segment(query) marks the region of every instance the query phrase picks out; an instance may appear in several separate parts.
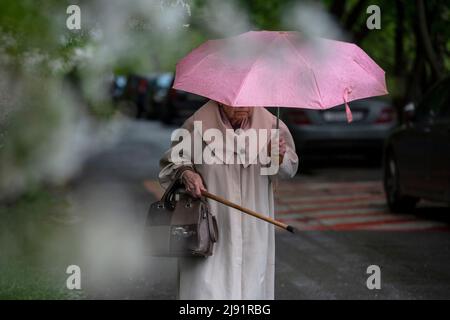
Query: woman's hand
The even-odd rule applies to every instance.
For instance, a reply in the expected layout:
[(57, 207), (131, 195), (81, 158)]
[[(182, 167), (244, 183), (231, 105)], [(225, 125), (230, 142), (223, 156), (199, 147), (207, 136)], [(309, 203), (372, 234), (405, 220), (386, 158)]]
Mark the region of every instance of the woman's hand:
[(202, 194), (201, 193), (202, 191), (206, 191), (206, 189), (203, 184), (203, 182), (201, 176), (197, 173), (191, 170), (187, 170), (183, 172), (182, 177), (182, 181), (185, 187), (186, 191), (194, 197), (199, 198), (200, 198)]
[[(287, 149), (286, 148), (286, 142), (282, 136), (280, 136), (279, 143), (279, 163), (282, 163)], [(268, 151), (270, 157), (271, 155), (271, 141), (269, 141), (268, 147)]]

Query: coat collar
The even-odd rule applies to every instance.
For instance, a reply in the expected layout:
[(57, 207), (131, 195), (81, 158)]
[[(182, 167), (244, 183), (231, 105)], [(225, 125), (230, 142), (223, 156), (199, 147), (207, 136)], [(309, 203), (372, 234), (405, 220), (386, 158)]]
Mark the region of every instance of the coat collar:
[[(211, 129), (216, 129), (220, 130), (224, 138), (227, 137), (227, 141), (235, 141), (235, 139), (239, 134), (239, 129), (236, 131), (227, 127), (224, 122), (220, 113), (218, 104), (214, 100), (210, 100), (200, 108), (193, 116), (193, 121), (201, 121), (202, 123), (201, 132), (196, 132), (203, 137), (206, 130)], [(258, 155), (264, 148), (269, 141), (270, 137), (270, 129), (275, 128), (275, 124), (276, 120), (274, 115), (264, 108), (260, 107), (255, 107), (248, 128), (243, 129), (243, 133), (248, 129), (260, 129), (266, 129), (267, 133), (266, 144), (260, 144), (258, 140), (258, 152), (249, 155), (249, 148), (245, 148), (245, 153), (238, 152), (241, 150), (233, 150), (236, 155), (241, 158), (241, 163), (246, 167), (256, 159)], [(224, 142), (224, 151), (223, 155), (228, 155), (227, 161), (233, 154), (228, 144)], [(215, 155), (222, 161), (224, 161), (222, 155)], [(211, 141), (205, 141), (207, 148)], [(247, 156), (248, 162), (245, 161)]]

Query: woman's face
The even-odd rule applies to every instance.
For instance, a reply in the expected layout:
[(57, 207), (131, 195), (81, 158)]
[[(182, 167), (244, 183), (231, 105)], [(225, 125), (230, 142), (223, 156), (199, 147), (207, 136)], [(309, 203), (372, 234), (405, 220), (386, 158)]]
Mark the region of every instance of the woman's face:
[(222, 104), (221, 105), (230, 122), (233, 126), (238, 125), (239, 125), (246, 119), (250, 118), (252, 114), (253, 110), (253, 108), (249, 107), (233, 107)]

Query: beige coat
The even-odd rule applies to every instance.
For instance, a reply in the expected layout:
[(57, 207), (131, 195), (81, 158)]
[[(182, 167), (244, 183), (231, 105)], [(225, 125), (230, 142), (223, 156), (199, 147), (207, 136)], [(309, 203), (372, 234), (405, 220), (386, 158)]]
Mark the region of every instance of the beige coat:
[[(213, 256), (206, 258), (179, 258), (178, 299), (274, 299), (274, 286), (275, 242), (273, 225), (209, 199), (212, 212), (216, 215), (219, 228), (219, 240), (216, 244)], [(193, 166), (202, 176), (208, 191), (243, 206), (274, 218), (274, 203), (272, 177), (261, 174), (259, 164), (207, 164), (193, 165), (192, 156), (186, 155), (181, 162), (173, 163), (171, 156), (170, 148), (161, 159), (160, 184), (166, 188), (179, 166), (188, 165)], [(209, 101), (184, 123), (183, 127), (194, 135), (199, 133), (194, 131), (193, 122), (202, 120), (203, 131), (209, 128), (216, 128), (225, 133), (226, 126), (215, 101)], [(280, 121), (280, 133), (286, 141), (287, 150), (278, 174), (282, 177), (293, 177), (298, 169), (298, 161), (292, 137), (284, 123)], [(253, 128), (275, 128), (276, 118), (264, 108), (255, 108), (249, 126)], [(234, 156), (238, 157), (238, 152), (234, 152)]]

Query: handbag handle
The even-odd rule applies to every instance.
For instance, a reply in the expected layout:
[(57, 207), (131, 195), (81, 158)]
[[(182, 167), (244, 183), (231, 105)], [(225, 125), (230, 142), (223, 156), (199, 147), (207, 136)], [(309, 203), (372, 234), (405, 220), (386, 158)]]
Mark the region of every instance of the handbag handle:
[(187, 166), (183, 166), (185, 167), (182, 167), (177, 170), (173, 179), (164, 193), (160, 201), (164, 206), (169, 207), (169, 202), (181, 181), (181, 176), (184, 171), (188, 170), (192, 170), (192, 168)]

